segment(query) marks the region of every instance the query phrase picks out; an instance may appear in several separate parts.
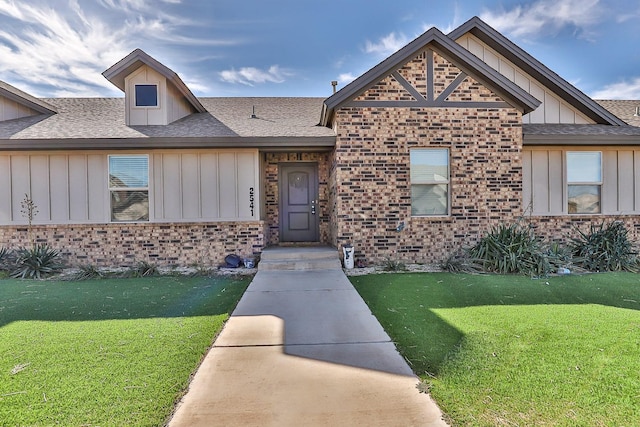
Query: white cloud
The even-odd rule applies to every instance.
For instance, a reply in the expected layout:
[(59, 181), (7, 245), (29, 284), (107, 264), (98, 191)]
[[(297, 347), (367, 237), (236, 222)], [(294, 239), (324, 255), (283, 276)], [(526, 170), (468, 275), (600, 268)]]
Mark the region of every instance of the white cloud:
[(181, 30), (181, 26), (194, 23), (179, 16), (171, 16), (161, 10), (161, 4), (179, 2), (175, 0), (165, 0), (161, 3), (149, 0), (103, 0), (89, 9), (87, 3), (74, 0), (56, 2), (55, 8), (44, 3), (0, 0), (0, 78), (24, 90), (31, 88), (34, 96), (50, 96), (67, 95), (86, 96), (90, 94), (94, 96), (121, 94), (100, 73), (141, 45), (147, 48), (157, 45), (198, 46), (213, 46), (234, 44), (234, 40), (223, 40), (196, 38)]
[(120, 40), (124, 39), (122, 32), (107, 28), (99, 21), (86, 17), (76, 10), (75, 21), (69, 20), (52, 8), (31, 6), (22, 3), (12, 4), (0, 1), (0, 13), (14, 19), (24, 26), (24, 30), (20, 33), (9, 32), (4, 30), (0, 31), (0, 72), (2, 76), (13, 76), (15, 80), (25, 81), (34, 85), (43, 85), (59, 88), (69, 89), (71, 80), (80, 82), (85, 86), (80, 92), (86, 92), (86, 86), (95, 87), (95, 85), (107, 86), (107, 82), (96, 77), (104, 69), (104, 65), (113, 63), (128, 52)]
[(229, 83), (236, 83), (251, 86), (264, 83), (283, 83), (287, 77), (294, 75), (289, 71), (281, 68), (277, 65), (273, 65), (267, 70), (263, 70), (253, 67), (244, 67), (237, 70), (234, 69), (221, 71), (219, 74), (222, 80)]
[[(157, 1), (153, 0), (99, 0), (102, 4), (113, 9), (117, 9), (120, 10), (124, 9), (129, 11), (134, 10), (140, 11), (143, 10), (148, 10), (153, 7), (157, 5)], [(173, 4), (180, 4), (182, 0), (161, 0), (162, 3)]]
[(589, 38), (591, 34), (592, 26), (598, 23), (603, 13), (599, 0), (538, 0), (525, 6), (521, 5), (516, 6), (510, 10), (504, 10), (497, 12), (485, 11), (479, 17), (500, 32), (508, 33), (514, 36), (534, 38), (556, 34), (561, 30), (568, 27), (573, 28), (580, 37)]
[(185, 84), (187, 85), (190, 90), (196, 94), (201, 94), (205, 96), (210, 93), (210, 86), (198, 80), (184, 80)]
[(443, 27), (439, 25), (426, 23), (427, 24), (422, 24), (422, 32), (425, 32), (429, 30), (434, 27), (438, 28), (439, 30), (445, 34), (447, 34), (457, 28), (462, 22), (460, 22), (456, 20), (450, 22), (447, 26)]
[(595, 99), (622, 99), (626, 100), (635, 99), (640, 99), (640, 77), (636, 77), (630, 81), (623, 81), (611, 84), (606, 86), (602, 89), (594, 92), (591, 97)]
[(343, 85), (345, 85), (351, 82), (356, 79), (356, 75), (355, 77), (352, 73), (343, 73), (338, 76), (338, 82)]
[(640, 18), (640, 7), (636, 7), (638, 8), (635, 10), (628, 10), (632, 8), (627, 9), (624, 13), (620, 13), (617, 17), (616, 15), (616, 21), (619, 23), (623, 23)]
[(422, 25), (423, 31), (424, 32), (434, 27), (436, 27), (446, 34), (452, 31), (463, 23), (469, 16), (464, 15), (462, 11), (458, 1), (454, 1), (452, 5), (453, 9), (453, 17), (452, 21), (448, 23), (446, 27), (441, 26), (427, 23)]
[(401, 33), (397, 34), (393, 32), (383, 37), (376, 43), (369, 41), (366, 42), (365, 49), (365, 53), (373, 53), (385, 57), (395, 52), (406, 45), (409, 41), (406, 36)]

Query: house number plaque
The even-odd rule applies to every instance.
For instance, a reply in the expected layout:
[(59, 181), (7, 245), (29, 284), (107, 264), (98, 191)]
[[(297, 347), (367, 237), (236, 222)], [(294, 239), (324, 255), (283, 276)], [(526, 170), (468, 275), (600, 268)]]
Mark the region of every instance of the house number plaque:
[(251, 216), (254, 216), (254, 189), (255, 188), (251, 187), (249, 189), (249, 206), (251, 214)]

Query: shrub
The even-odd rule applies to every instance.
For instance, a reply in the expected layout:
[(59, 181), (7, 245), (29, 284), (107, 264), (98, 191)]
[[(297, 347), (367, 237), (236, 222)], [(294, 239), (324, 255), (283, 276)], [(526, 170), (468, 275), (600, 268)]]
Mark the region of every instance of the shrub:
[(403, 262), (390, 259), (386, 259), (382, 266), (382, 267), (384, 271), (393, 272), (405, 271), (406, 270), (406, 266)]
[(15, 255), (13, 251), (4, 247), (0, 247), (0, 273), (2, 273), (2, 277), (6, 276), (8, 271), (10, 270), (13, 264)]
[(14, 267), (11, 270), (11, 277), (16, 278), (22, 278), (39, 279), (59, 271), (64, 267), (59, 260), (59, 252), (45, 244), (37, 244), (30, 248), (21, 248), (16, 251)]
[(608, 223), (592, 224), (587, 233), (577, 229), (579, 236), (571, 239), (571, 246), (574, 258), (574, 262), (587, 270), (596, 272), (625, 270), (635, 272), (639, 271), (637, 251), (632, 243), (628, 238), (628, 232), (623, 223), (619, 221), (615, 221)]
[(515, 273), (520, 274), (527, 274), (533, 276), (542, 276), (550, 273), (554, 266), (547, 255), (542, 241), (536, 237), (531, 229), (517, 222), (509, 225), (501, 224), (492, 228), (490, 232), (469, 250), (469, 257), (477, 262), (485, 271), (503, 274)]
[(86, 265), (82, 265), (78, 266), (78, 271), (73, 274), (69, 279), (72, 280), (88, 280), (92, 279), (103, 278), (105, 275), (99, 268), (93, 265), (88, 264)]
[(137, 265), (129, 269), (126, 275), (133, 277), (145, 277), (158, 275), (159, 273), (157, 266), (155, 264), (145, 261), (139, 261)]
[(478, 260), (471, 258), (469, 251), (462, 249), (452, 254), (440, 264), (442, 270), (454, 273), (478, 273), (482, 271), (482, 260)]

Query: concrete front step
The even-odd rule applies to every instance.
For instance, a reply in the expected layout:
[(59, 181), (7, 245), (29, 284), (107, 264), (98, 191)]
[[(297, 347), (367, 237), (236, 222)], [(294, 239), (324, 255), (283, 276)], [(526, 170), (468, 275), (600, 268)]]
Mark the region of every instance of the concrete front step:
[(265, 271), (284, 270), (322, 270), (341, 269), (341, 264), (336, 248), (321, 246), (313, 247), (273, 247), (265, 248), (262, 252), (260, 262), (258, 266), (259, 270)]

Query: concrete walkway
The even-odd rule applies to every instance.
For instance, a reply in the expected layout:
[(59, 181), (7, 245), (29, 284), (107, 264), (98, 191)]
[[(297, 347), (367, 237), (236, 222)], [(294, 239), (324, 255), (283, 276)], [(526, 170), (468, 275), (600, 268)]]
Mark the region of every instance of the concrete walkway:
[(292, 270), (282, 271), (259, 271), (195, 375), (188, 391), (180, 403), (170, 423), (169, 427), (223, 426), (446, 426), (440, 411), (427, 394), (421, 393), (416, 388), (418, 381), (381, 326), (340, 269)]

